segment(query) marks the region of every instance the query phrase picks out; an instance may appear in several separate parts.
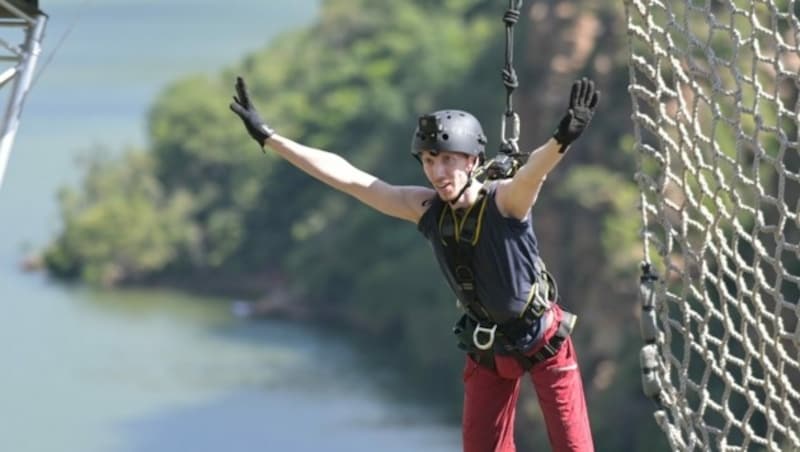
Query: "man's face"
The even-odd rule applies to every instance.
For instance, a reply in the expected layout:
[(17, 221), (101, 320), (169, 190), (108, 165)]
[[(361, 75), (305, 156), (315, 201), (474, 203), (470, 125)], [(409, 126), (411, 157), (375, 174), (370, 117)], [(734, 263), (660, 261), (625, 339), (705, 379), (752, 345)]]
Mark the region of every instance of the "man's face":
[(442, 200), (453, 200), (463, 188), (468, 181), (470, 173), (474, 168), (477, 157), (455, 152), (445, 151), (439, 152), (434, 154), (429, 151), (423, 151), (421, 155), (421, 159), (424, 172), (427, 178)]

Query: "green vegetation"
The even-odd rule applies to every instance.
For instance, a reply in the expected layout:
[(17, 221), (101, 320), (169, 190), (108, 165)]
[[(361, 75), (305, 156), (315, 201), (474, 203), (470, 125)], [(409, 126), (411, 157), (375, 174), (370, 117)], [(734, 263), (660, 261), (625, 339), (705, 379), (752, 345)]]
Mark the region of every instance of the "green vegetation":
[[(283, 135), (339, 154), (391, 183), (406, 184), (425, 182), (408, 149), (415, 118), (424, 111), (448, 107), (470, 110), (483, 122), (493, 146), (497, 147), (504, 92), (500, 79), (504, 46), (503, 9), (496, 1), (470, 0), (383, 2), (327, 0), (315, 25), (280, 39), (214, 78), (196, 77), (178, 81), (165, 89), (149, 114), (150, 148), (116, 161), (90, 159), (82, 187), (64, 190), (61, 196), (64, 229), (46, 250), (45, 261), (52, 275), (100, 284), (182, 284), (262, 295), (276, 289), (287, 290), (294, 302), (322, 311), (336, 310), (352, 323), (362, 325), (386, 351), (387, 360), (406, 371), (406, 385), (422, 388), (419, 393), (435, 394), (453, 416), (459, 414), (461, 358), (449, 331), (458, 312), (426, 244), (412, 225), (386, 218), (309, 178), (275, 156), (259, 152), (228, 107), (235, 74), (243, 75), (263, 116)], [(651, 416), (651, 406), (641, 393), (638, 372), (638, 326), (634, 321), (638, 251), (634, 164), (631, 143), (622, 9), (616, 2), (583, 0), (557, 6), (539, 1), (523, 14), (517, 32), (517, 62), (521, 83), (515, 104), (523, 119), (522, 146), (533, 147), (547, 139), (563, 110), (572, 79), (583, 74), (596, 78), (603, 92), (600, 111), (586, 136), (574, 146), (563, 165), (549, 178), (534, 215), (544, 258), (557, 278), (566, 307), (581, 317), (576, 335), (599, 450), (666, 450), (666, 443)], [(520, 449), (525, 451), (546, 438), (541, 418), (534, 410), (521, 409)]]

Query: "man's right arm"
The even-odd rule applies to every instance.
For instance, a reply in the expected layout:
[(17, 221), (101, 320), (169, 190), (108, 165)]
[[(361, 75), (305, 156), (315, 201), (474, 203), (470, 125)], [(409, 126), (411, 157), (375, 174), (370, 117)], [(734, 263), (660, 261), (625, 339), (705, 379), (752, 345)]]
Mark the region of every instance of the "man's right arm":
[(389, 184), (366, 172), (357, 168), (337, 154), (303, 145), (273, 132), (264, 143), (293, 165), (314, 178), (336, 189), (352, 196), (367, 205), (387, 215), (417, 223), (426, 209), (425, 201), (435, 196), (435, 192), (430, 188), (415, 186), (397, 186)]

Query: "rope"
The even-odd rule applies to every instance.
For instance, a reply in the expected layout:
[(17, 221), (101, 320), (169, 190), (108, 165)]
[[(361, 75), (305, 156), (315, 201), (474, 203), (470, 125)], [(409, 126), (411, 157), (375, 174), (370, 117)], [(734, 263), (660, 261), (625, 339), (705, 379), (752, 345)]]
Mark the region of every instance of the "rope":
[(510, 0), (510, 6), (503, 16), (503, 20), (506, 25), (506, 41), (505, 66), (502, 72), (504, 85), (506, 89), (506, 116), (510, 116), (514, 113), (512, 97), (514, 91), (519, 85), (518, 78), (513, 65), (514, 43), (514, 27), (518, 21), (520, 16), (520, 12), (521, 0)]
[[(509, 7), (503, 15), (503, 21), (506, 27), (505, 64), (501, 72), (503, 81), (506, 91), (506, 108), (501, 118), (501, 143), (498, 154), (492, 159), (487, 161), (477, 169), (473, 175), (474, 179), (485, 177), (490, 180), (501, 179), (512, 177), (523, 163), (528, 154), (520, 154), (518, 144), (520, 132), (520, 122), (519, 115), (513, 110), (513, 92), (520, 84), (513, 64), (514, 42), (514, 27), (519, 19), (522, 0), (509, 0)], [(507, 127), (507, 121), (511, 121), (511, 126)]]
[[(519, 118), (513, 107), (513, 92), (519, 85), (518, 78), (513, 64), (514, 44), (514, 27), (519, 19), (522, 0), (509, 0), (509, 7), (506, 11), (503, 17), (503, 21), (506, 27), (505, 65), (502, 71), (502, 78), (506, 91), (506, 108), (502, 118), (501, 127), (501, 153), (510, 154), (519, 154), (518, 142), (520, 129)], [(512, 120), (512, 127), (507, 129), (506, 122)]]

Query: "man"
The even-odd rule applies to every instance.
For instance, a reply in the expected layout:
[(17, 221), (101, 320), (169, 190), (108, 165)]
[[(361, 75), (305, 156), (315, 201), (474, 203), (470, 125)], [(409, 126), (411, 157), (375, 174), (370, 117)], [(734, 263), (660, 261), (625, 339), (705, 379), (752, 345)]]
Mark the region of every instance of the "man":
[(261, 118), (249, 99), (244, 81), (238, 77), (232, 110), (242, 119), (248, 132), (262, 147), (267, 146), (307, 174), (385, 214), (415, 223), (431, 244), (440, 267), (466, 313), (456, 327), (462, 348), (468, 351), (464, 373), (463, 449), (468, 452), (514, 452), (514, 420), (521, 376), (530, 373), (543, 413), (553, 451), (593, 451), (593, 445), (580, 373), (570, 334), (576, 318), (558, 307), (555, 285), (541, 262), (531, 222), (531, 211), (547, 174), (561, 161), (568, 147), (588, 126), (600, 97), (593, 82), (584, 78), (573, 83), (568, 109), (551, 139), (536, 150), (512, 177), (483, 184), (473, 176), (484, 160), (486, 139), (480, 124), (471, 114), (456, 110), (443, 110), (420, 117), (412, 142), (412, 154), (421, 162), (422, 168), (433, 188), (389, 184), (357, 168), (338, 155), (299, 144), (274, 132)]

